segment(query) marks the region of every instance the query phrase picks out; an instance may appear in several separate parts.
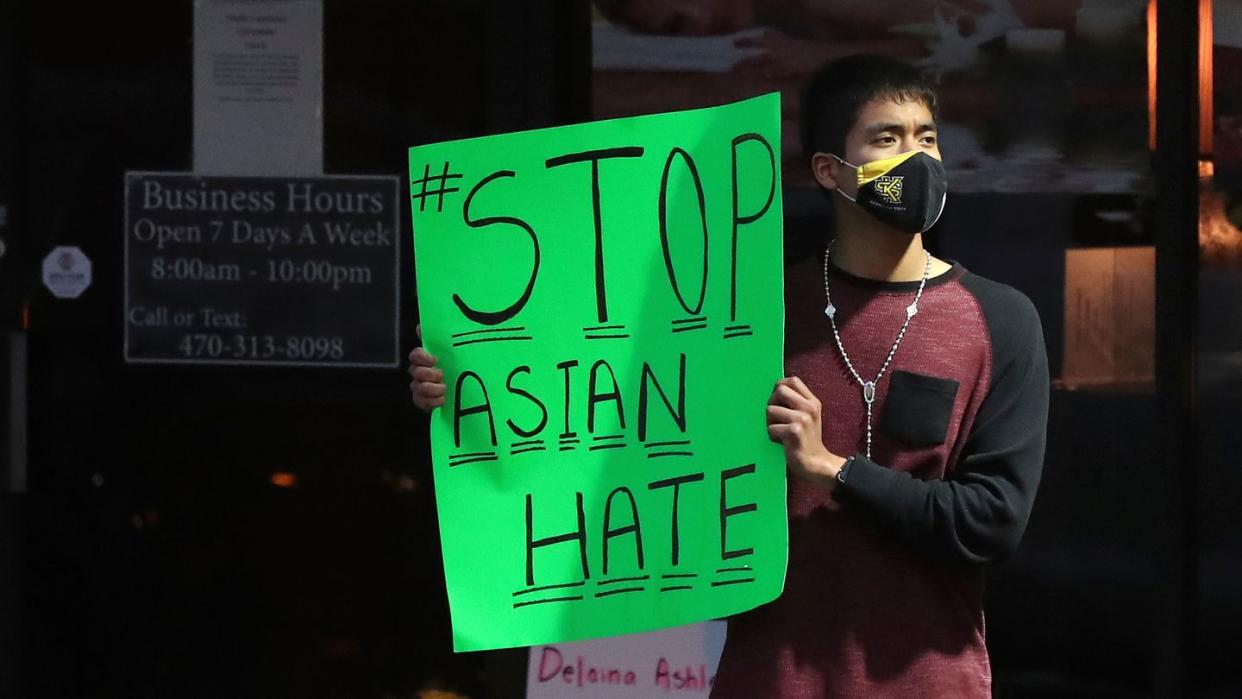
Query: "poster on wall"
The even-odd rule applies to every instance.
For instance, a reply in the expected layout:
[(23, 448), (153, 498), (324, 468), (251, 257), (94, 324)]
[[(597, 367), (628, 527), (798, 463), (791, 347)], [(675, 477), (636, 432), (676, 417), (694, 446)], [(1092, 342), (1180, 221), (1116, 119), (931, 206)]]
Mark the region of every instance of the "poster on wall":
[(906, 0), (900, 3), (730, 0), (595, 0), (593, 35), (593, 104), (596, 119), (715, 104), (775, 90), (783, 93), (782, 135), (785, 184), (794, 188), (814, 186), (799, 137), (799, 96), (814, 72), (828, 60), (859, 53), (881, 54), (914, 64), (936, 81), (940, 93), (939, 138), (953, 192), (1136, 192), (1150, 189), (1147, 141), (1146, 0)]
[(783, 285), (778, 94), (720, 107), (623, 119), (414, 147), (409, 153), (416, 272), (423, 340), (445, 371), (446, 403), (431, 415), (433, 469), (455, 648), (459, 651), (553, 643), (653, 630), (728, 616), (772, 600), (782, 591), (787, 553), (784, 456), (765, 434), (764, 406), (783, 365)]
[(1071, 389), (1098, 387), (1116, 388), (1125, 386), (1150, 388), (1155, 380), (1155, 277), (1156, 255), (1154, 247), (1101, 247), (1065, 250), (1065, 331), (1062, 376), (1062, 384)]
[(323, 9), (322, 0), (194, 0), (193, 167), (198, 174), (267, 176), (317, 175), (323, 172)]

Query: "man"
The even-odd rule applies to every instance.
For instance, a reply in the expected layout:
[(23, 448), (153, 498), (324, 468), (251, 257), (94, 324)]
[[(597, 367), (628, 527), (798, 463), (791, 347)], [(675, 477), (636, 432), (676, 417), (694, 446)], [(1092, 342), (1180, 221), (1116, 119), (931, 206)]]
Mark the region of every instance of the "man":
[(1042, 468), (1050, 383), (1040, 322), (1030, 301), (1011, 288), (988, 281), (924, 252), (921, 233), (933, 225), (947, 199), (934, 122), (935, 92), (914, 69), (890, 59), (862, 56), (832, 62), (814, 78), (804, 98), (803, 135), (815, 180), (835, 198), (836, 236), (823, 255), (788, 269), (786, 371), (767, 408), (769, 435), (783, 444), (790, 470), (790, 558), (785, 591), (777, 601), (731, 620), (714, 696), (982, 697), (990, 695), (990, 669), (984, 640), (982, 566), (1011, 554), (1027, 522)]
[[(784, 447), (789, 468), (790, 557), (785, 590), (778, 600), (732, 619), (713, 694), (720, 697), (981, 697), (990, 695), (990, 671), (984, 639), (982, 567), (1012, 553), (1026, 524), (1042, 468), (1049, 382), (1040, 322), (1030, 301), (1013, 289), (981, 278), (925, 252), (921, 235), (936, 222), (947, 198), (934, 122), (935, 92), (916, 70), (890, 59), (859, 55), (830, 63), (812, 82), (803, 101), (803, 138), (815, 179), (835, 200), (836, 236), (821, 256), (789, 268), (786, 281), (786, 377), (777, 384), (766, 409), (769, 435)], [(410, 353), (413, 400), (426, 410), (442, 404), (445, 388), (434, 359), (420, 348)]]

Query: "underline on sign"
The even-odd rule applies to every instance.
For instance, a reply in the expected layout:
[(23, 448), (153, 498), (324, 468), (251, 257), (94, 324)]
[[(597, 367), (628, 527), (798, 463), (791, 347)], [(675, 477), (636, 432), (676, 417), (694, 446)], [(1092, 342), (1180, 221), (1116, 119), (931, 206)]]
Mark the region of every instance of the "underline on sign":
[(600, 444), (589, 447), (589, 451), (623, 448), (627, 445), (623, 443), (608, 443), (606, 444)]
[(462, 459), (454, 461), (450, 461), (449, 466), (453, 467), (479, 462), (492, 461), (496, 461), (499, 459), (495, 454), (490, 456), (485, 456)]
[(679, 440), (676, 441), (650, 442), (644, 445), (649, 448), (668, 446), (672, 446), (687, 445), (691, 443), (690, 440)]
[(624, 588), (595, 593), (594, 597), (598, 598), (632, 592), (639, 592), (645, 589), (641, 587), (634, 587), (632, 588)]
[(528, 341), (534, 338), (531, 336), (515, 336), (511, 337), (502, 337), (480, 338), (452, 343), (452, 347), (457, 347), (479, 343), (496, 342), (521, 341)]
[(606, 585), (624, 582), (630, 582), (647, 580), (651, 577), (648, 575), (632, 577), (620, 578), (598, 581), (597, 585)]
[(583, 600), (583, 596), (577, 596), (561, 597), (513, 603), (513, 608), (519, 608), (524, 606), (567, 601), (578, 601)]
[(492, 334), (506, 332), (520, 332), (525, 330), (525, 326), (517, 326), (519, 327), (503, 328), (497, 328), (477, 330), (453, 334), (450, 336), (453, 338), (463, 337), (481, 334)]
[(581, 587), (585, 585), (585, 581), (579, 581), (579, 582), (559, 584), (535, 587), (529, 588), (512, 593), (515, 597), (535, 592), (556, 589), (561, 589), (577, 587)]
[(723, 581), (715, 581), (711, 583), (712, 587), (724, 586), (754, 582), (756, 578), (745, 578), (747, 579), (742, 579)]

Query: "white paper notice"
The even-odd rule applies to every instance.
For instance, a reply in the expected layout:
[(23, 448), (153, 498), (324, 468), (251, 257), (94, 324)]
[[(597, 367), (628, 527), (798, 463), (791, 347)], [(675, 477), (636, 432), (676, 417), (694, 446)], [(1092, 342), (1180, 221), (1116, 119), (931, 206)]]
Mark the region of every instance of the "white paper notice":
[(320, 175), (323, 171), (322, 123), (322, 35), (323, 13), (321, 0), (195, 0), (194, 41), (194, 170), (201, 175), (290, 176)]
[(726, 623), (717, 621), (652, 632), (578, 642), (531, 647), (528, 660), (527, 699), (616, 698), (649, 698), (673, 695), (707, 697), (711, 690), (725, 638)]
[(1065, 334), (1062, 380), (1070, 388), (1117, 384), (1149, 383), (1154, 380), (1155, 323), (1155, 249), (1150, 247), (1070, 249), (1066, 251)]

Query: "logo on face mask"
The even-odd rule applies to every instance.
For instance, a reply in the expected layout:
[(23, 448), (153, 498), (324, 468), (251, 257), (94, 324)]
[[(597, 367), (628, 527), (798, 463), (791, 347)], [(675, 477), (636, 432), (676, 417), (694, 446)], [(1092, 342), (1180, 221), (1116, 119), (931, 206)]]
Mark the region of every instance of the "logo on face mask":
[(900, 204), (902, 199), (902, 186), (904, 177), (900, 176), (883, 176), (875, 179), (875, 185), (877, 192), (889, 202), (895, 204)]
[(847, 195), (839, 186), (833, 190), (886, 225), (909, 233), (919, 233), (927, 230), (935, 224), (944, 208), (947, 190), (946, 173), (941, 162), (924, 152), (912, 151), (890, 158), (872, 161), (856, 167), (838, 156), (832, 155), (845, 166), (857, 169), (858, 196)]

